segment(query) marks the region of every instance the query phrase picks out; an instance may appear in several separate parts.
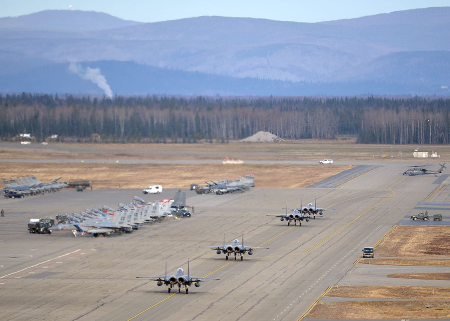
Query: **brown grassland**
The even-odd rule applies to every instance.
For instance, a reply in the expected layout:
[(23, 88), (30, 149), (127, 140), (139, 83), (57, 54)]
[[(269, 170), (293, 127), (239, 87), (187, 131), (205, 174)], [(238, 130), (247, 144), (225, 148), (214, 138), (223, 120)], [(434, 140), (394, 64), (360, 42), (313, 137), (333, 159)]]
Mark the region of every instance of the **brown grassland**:
[(316, 307), (308, 314), (308, 318), (327, 319), (395, 319), (401, 320), (407, 317), (411, 319), (437, 319), (450, 320), (450, 300), (428, 301), (422, 301), (356, 301), (334, 302), (316, 305)]
[(398, 274), (392, 274), (388, 275), (388, 277), (395, 278), (418, 279), (431, 280), (450, 280), (450, 273), (400, 273)]
[(354, 298), (389, 299), (421, 299), (425, 298), (432, 299), (450, 299), (450, 287), (434, 287), (412, 286), (340, 286), (338, 287), (333, 287), (331, 291), (327, 293), (327, 296), (334, 297)]
[(156, 164), (104, 164), (82, 163), (53, 164), (43, 163), (38, 164), (28, 163), (17, 163), (12, 167), (7, 163), (0, 163), (0, 175), (7, 178), (28, 175), (34, 175), (42, 181), (50, 181), (58, 176), (62, 176), (61, 181), (82, 180), (90, 180), (95, 189), (124, 188), (142, 188), (154, 184), (162, 184), (164, 188), (188, 188), (191, 183), (203, 184), (207, 181), (227, 179), (231, 180), (246, 174), (254, 174), (256, 187), (287, 188), (306, 187), (349, 168), (345, 166), (328, 166), (324, 168), (312, 165), (239, 165), (205, 164), (170, 165)]

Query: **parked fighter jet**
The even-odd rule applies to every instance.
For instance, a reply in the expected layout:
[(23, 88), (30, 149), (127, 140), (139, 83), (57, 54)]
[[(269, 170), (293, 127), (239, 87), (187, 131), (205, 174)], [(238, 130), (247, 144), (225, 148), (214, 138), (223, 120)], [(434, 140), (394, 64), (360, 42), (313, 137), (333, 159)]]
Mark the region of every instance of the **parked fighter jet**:
[(436, 176), (442, 172), (445, 167), (445, 163), (441, 164), (438, 164), (441, 166), (439, 170), (437, 171), (433, 171), (425, 169), (425, 168), (423, 167), (427, 165), (416, 165), (402, 173), (404, 174), (403, 175), (413, 176), (422, 175), (433, 174)]
[(314, 205), (314, 207), (312, 203), (307, 203), (309, 204), (305, 207), (304, 208), (301, 204), (301, 207), (296, 209), (302, 213), (312, 215), (315, 220), (316, 214), (323, 215), (323, 211), (327, 210), (324, 208), (318, 208), (316, 205), (316, 199)]
[(301, 226), (303, 220), (304, 220), (309, 223), (310, 216), (304, 213), (303, 213), (297, 209), (294, 209), (292, 213), (288, 213), (287, 210), (287, 206), (286, 209), (286, 213), (284, 214), (269, 214), (266, 216), (274, 216), (279, 217), (281, 221), (287, 220), (286, 221), (288, 222), (288, 226), (290, 226), (291, 221), (294, 221), (294, 224), (297, 225), (297, 221), (299, 222), (299, 226)]
[(217, 278), (212, 278), (198, 277), (190, 276), (189, 267), (189, 259), (188, 262), (188, 270), (187, 275), (184, 274), (184, 270), (180, 267), (175, 275), (167, 275), (167, 262), (164, 276), (139, 276), (136, 278), (146, 278), (153, 279), (153, 281), (156, 281), (158, 286), (162, 286), (163, 284), (168, 286), (168, 293), (170, 293), (172, 288), (177, 285), (178, 285), (180, 293), (183, 285), (186, 291), (186, 294), (188, 294), (188, 288), (194, 283), (195, 287), (200, 287), (200, 283), (204, 280), (220, 280)]
[(234, 253), (235, 261), (237, 257), (239, 254), (241, 258), (241, 262), (243, 259), (243, 255), (248, 252), (248, 255), (252, 255), (254, 249), (269, 249), (265, 247), (255, 247), (245, 246), (244, 243), (244, 237), (242, 234), (242, 244), (240, 244), (238, 239), (235, 239), (232, 244), (228, 245), (225, 245), (225, 235), (224, 238), (224, 242), (223, 246), (202, 246), (204, 247), (214, 249), (218, 255), (223, 254), (221, 253), (226, 254), (226, 260), (228, 260), (229, 256), (230, 255)]

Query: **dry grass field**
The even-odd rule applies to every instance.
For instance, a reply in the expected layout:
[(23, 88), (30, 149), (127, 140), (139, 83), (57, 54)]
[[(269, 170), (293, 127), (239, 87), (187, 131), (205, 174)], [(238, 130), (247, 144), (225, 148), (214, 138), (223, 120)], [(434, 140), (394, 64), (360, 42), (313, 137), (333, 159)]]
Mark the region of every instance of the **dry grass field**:
[(442, 299), (450, 299), (450, 287), (432, 287), (410, 286), (341, 286), (339, 287), (334, 287), (331, 291), (327, 293), (327, 296), (333, 297), (354, 298), (388, 299), (421, 299), (425, 298)]
[[(168, 158), (173, 159), (196, 160), (222, 160), (227, 156), (244, 160), (313, 160), (318, 161), (325, 158), (330, 158), (338, 160), (361, 160), (368, 159), (387, 160), (392, 159), (423, 163), (424, 159), (414, 159), (412, 156), (415, 146), (407, 145), (383, 145), (355, 144), (354, 140), (309, 140), (288, 141), (281, 143), (247, 143), (231, 142), (227, 144), (210, 144), (206, 143), (190, 144), (83, 144), (51, 143), (45, 146), (39, 144), (23, 145), (16, 143), (7, 144), (0, 147), (0, 159), (27, 159), (31, 158), (38, 159), (98, 159), (102, 158), (111, 160), (142, 159), (164, 160)], [(424, 150), (437, 152), (440, 156), (439, 161), (450, 160), (450, 146), (432, 145), (421, 148)]]
[(450, 320), (450, 300), (429, 301), (421, 300), (419, 301), (358, 301), (334, 302), (317, 305), (309, 314), (307, 318), (328, 319), (396, 319), (401, 320), (407, 317), (410, 319), (435, 319)]
[(392, 274), (388, 275), (388, 277), (395, 278), (418, 279), (429, 280), (450, 280), (450, 273), (402, 273), (400, 274)]
[(239, 165), (207, 164), (168, 165), (158, 164), (104, 164), (82, 163), (60, 163), (56, 164), (42, 163), (38, 164), (28, 163), (15, 163), (13, 167), (8, 163), (0, 163), (0, 177), (13, 178), (28, 175), (34, 175), (43, 182), (51, 181), (58, 176), (62, 176), (61, 181), (82, 180), (91, 180), (94, 189), (123, 188), (142, 188), (154, 184), (162, 184), (164, 188), (188, 188), (191, 183), (203, 184), (207, 181), (227, 179), (232, 180), (243, 175), (250, 174), (255, 174), (255, 183), (257, 187), (286, 188), (303, 187), (313, 184), (347, 169), (347, 166), (329, 166), (324, 167), (309, 165)]
[(376, 248), (376, 254), (375, 259), (362, 259), (358, 262), (364, 264), (383, 265), (420, 266), (450, 266), (450, 228), (447, 226), (397, 226), (397, 228), (382, 241)]

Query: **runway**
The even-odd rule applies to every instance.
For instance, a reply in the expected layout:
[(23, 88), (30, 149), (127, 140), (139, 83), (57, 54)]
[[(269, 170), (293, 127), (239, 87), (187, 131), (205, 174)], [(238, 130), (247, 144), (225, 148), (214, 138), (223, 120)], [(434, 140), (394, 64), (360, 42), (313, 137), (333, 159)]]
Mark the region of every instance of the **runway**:
[[(434, 176), (402, 176), (403, 164), (385, 162), (377, 167), (331, 188), (276, 189), (255, 188), (246, 193), (217, 196), (195, 194), (187, 190), (187, 204), (195, 207), (195, 214), (190, 218), (166, 221), (147, 226), (129, 235), (108, 238), (74, 237), (71, 233), (63, 232), (46, 235), (30, 235), (25, 227), (30, 218), (50, 216), (65, 212), (79, 212), (87, 208), (106, 206), (115, 207), (118, 202), (129, 202), (134, 194), (142, 197), (141, 190), (113, 190), (76, 192), (72, 191), (21, 200), (0, 200), (0, 207), (7, 207), (6, 216), (0, 220), (1, 251), (0, 256), (0, 318), (4, 320), (298, 320), (328, 288), (344, 280), (358, 258), (364, 246), (372, 246), (395, 224), (415, 212), (419, 203), (424, 201), (437, 187)], [(219, 281), (205, 281), (199, 288), (191, 287), (188, 293), (167, 293), (167, 286), (158, 287), (155, 283), (135, 276), (162, 275), (167, 261), (169, 275), (181, 267), (186, 270), (190, 258), (190, 275), (219, 278)], [(317, 206), (327, 208), (323, 216), (293, 227), (265, 214), (282, 214), (286, 205), (291, 208), (313, 202), (317, 197)], [(224, 256), (202, 246), (223, 244), (224, 233), (227, 243), (240, 236), (245, 234), (245, 244), (251, 246), (266, 246), (269, 250), (256, 250), (252, 256), (245, 255), (243, 261), (226, 261)], [(144, 196), (146, 200), (173, 196), (176, 190), (165, 190), (160, 197)]]

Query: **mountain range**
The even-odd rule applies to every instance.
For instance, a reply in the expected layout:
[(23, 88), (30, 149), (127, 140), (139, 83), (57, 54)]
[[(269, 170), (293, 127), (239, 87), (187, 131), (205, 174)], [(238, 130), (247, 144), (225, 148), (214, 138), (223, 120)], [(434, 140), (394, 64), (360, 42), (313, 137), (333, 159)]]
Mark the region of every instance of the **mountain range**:
[(0, 93), (34, 92), (39, 93), (105, 94), (139, 95), (158, 94), (183, 95), (285, 95), (289, 96), (324, 95), (450, 95), (450, 7), (409, 10), (352, 19), (315, 23), (284, 22), (261, 19), (210, 16), (151, 23), (145, 23), (123, 20), (104, 13), (62, 10), (44, 11), (24, 16), (0, 18)]

